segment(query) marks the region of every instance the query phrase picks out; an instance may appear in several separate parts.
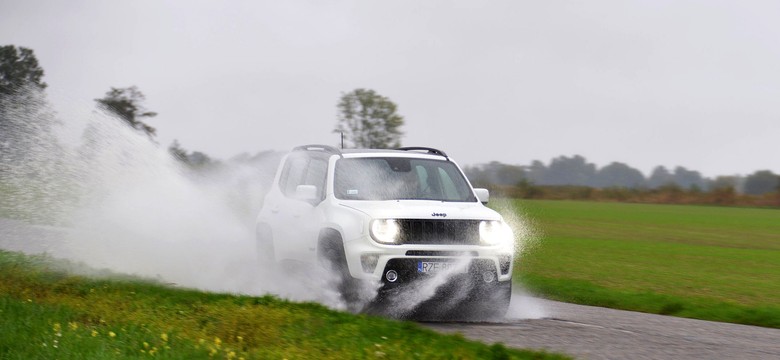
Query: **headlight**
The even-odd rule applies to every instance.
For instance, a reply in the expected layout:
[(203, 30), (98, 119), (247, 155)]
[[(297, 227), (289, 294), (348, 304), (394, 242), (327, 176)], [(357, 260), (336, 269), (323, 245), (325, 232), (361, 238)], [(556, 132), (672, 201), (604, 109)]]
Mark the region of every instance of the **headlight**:
[(501, 221), (494, 221), (481, 221), (479, 228), (481, 242), (485, 245), (491, 245), (507, 244), (511, 242), (513, 237), (512, 232), (508, 225)]
[(376, 241), (383, 244), (396, 244), (400, 237), (400, 227), (397, 221), (393, 219), (373, 219), (370, 224), (370, 233), (372, 238)]

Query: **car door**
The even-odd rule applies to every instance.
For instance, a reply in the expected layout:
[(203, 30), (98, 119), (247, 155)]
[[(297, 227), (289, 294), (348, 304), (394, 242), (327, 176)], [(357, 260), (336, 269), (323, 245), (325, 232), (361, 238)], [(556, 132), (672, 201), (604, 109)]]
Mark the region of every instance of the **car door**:
[[(282, 259), (295, 260), (313, 263), (316, 261), (316, 244), (322, 220), (321, 213), (318, 208), (323, 199), (325, 180), (327, 172), (327, 160), (318, 157), (302, 156), (291, 156), (284, 168), (280, 182), (280, 190), (283, 198), (271, 210), (273, 221), (274, 242), (278, 258)], [(304, 186), (314, 186), (316, 190), (314, 198), (310, 198), (311, 193), (304, 191)]]

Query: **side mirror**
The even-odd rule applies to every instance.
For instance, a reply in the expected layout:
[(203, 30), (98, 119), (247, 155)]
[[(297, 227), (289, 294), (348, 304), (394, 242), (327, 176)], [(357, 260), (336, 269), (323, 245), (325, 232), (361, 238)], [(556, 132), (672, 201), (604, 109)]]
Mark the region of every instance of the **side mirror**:
[(487, 189), (481, 188), (475, 188), (474, 191), (478, 199), (481, 203), (485, 205), (488, 203), (489, 199), (489, 192)]
[(295, 199), (305, 201), (311, 201), (317, 199), (317, 187), (313, 185), (297, 185), (295, 193)]

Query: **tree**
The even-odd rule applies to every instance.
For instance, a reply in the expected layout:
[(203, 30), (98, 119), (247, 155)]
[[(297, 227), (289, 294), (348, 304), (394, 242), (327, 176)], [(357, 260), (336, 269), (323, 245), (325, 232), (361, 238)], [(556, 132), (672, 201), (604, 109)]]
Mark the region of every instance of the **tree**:
[(593, 184), (596, 173), (596, 168), (595, 164), (587, 163), (586, 159), (579, 155), (575, 155), (571, 158), (564, 156), (552, 159), (550, 164), (545, 173), (544, 180), (544, 184), (549, 185), (576, 185), (589, 186)]
[(745, 181), (744, 192), (751, 195), (760, 195), (778, 190), (780, 186), (780, 177), (769, 170), (761, 170), (763, 171), (758, 171), (748, 176)]
[(655, 189), (663, 187), (675, 183), (673, 175), (669, 171), (666, 167), (662, 166), (655, 167), (647, 181), (647, 186), (651, 189)]
[(57, 140), (53, 133), (53, 128), (58, 122), (46, 99), (44, 91), (47, 85), (42, 80), (44, 73), (32, 49), (10, 45), (0, 46), (0, 172), (8, 172), (7, 167), (13, 164), (19, 169), (24, 164), (30, 164), (32, 159), (48, 159), (48, 153), (57, 153)]
[(526, 178), (525, 170), (520, 166), (505, 164), (495, 161), (489, 163), (472, 167), (465, 167), (464, 172), (472, 183), (480, 184), (484, 186), (491, 185), (514, 185)]
[(43, 90), (47, 85), (42, 79), (44, 72), (40, 66), (34, 53), (31, 49), (12, 45), (0, 46), (0, 96), (10, 95), (15, 93), (26, 86), (32, 86)]
[(19, 217), (35, 222), (51, 222), (58, 213), (69, 206), (68, 201), (62, 200), (71, 198), (69, 182), (63, 174), (67, 172), (66, 152), (58, 141), (55, 131), (59, 123), (54, 112), (47, 101), (45, 91), (47, 84), (42, 81), (44, 73), (32, 49), (6, 45), (0, 47), (0, 188), (4, 189), (0, 198), (0, 209), (8, 216)]
[(142, 104), (146, 97), (134, 86), (126, 88), (111, 88), (102, 99), (95, 99), (101, 109), (117, 116), (133, 128), (141, 131), (148, 135), (150, 138), (154, 137), (156, 130), (139, 119), (149, 117), (154, 117), (158, 113), (147, 111)]
[(527, 177), (529, 181), (536, 184), (541, 184), (539, 185), (545, 184), (546, 173), (548, 169), (547, 168), (542, 161), (537, 160), (533, 160), (531, 165), (526, 168)]
[(48, 85), (41, 80), (44, 73), (32, 49), (12, 45), (0, 46), (0, 161), (9, 156), (20, 160), (30, 145), (38, 144), (42, 139), (35, 139), (40, 135), (48, 133), (55, 122), (51, 113), (46, 108), (46, 103), (43, 90)]
[(168, 150), (171, 155), (172, 156), (177, 160), (185, 163), (187, 162), (188, 154), (186, 150), (182, 148), (178, 140), (174, 140), (172, 144), (169, 146)]
[(214, 160), (204, 153), (196, 151), (190, 153), (183, 148), (177, 140), (174, 140), (168, 149), (169, 153), (177, 160), (193, 169), (201, 169), (211, 165), (216, 164)]
[(714, 180), (710, 180), (706, 186), (711, 190), (724, 189), (728, 188), (737, 189), (743, 180), (740, 176), (717, 176)]
[(706, 185), (704, 180), (700, 173), (697, 171), (688, 170), (681, 166), (677, 166), (674, 170), (674, 180), (677, 185), (684, 189), (689, 189), (698, 188), (700, 189)]
[(374, 91), (369, 89), (356, 89), (351, 92), (343, 94), (337, 106), (339, 112), (337, 125), (334, 132), (343, 134), (350, 147), (365, 148), (391, 148), (401, 146), (400, 138), (403, 134), (399, 129), (404, 123), (403, 117), (397, 114), (397, 105), (387, 98), (378, 94)]
[(623, 163), (614, 162), (598, 170), (596, 177), (596, 186), (604, 188), (610, 187), (633, 188), (637, 188), (643, 186), (645, 181), (644, 175), (640, 171), (629, 166)]

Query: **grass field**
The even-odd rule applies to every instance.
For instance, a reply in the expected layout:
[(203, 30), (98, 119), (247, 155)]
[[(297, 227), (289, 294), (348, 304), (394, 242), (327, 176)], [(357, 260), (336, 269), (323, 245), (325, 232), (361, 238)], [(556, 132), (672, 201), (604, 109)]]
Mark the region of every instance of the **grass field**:
[(263, 297), (235, 296), (172, 288), (128, 277), (99, 280), (84, 278), (57, 269), (73, 265), (41, 257), (30, 257), (0, 250), (0, 359), (115, 359), (134, 358), (191, 359), (458, 359), (555, 359), (564, 357), (546, 353), (508, 349), (499, 344), (487, 345), (467, 340), (457, 335), (442, 335), (410, 323), (332, 311), (318, 304), (286, 302), (269, 296)]
[(549, 298), (585, 304), (705, 319), (774, 327), (780, 327), (780, 210), (774, 209), (661, 205), (564, 201), (541, 201), (515, 200), (511, 205), (533, 222), (538, 233), (537, 242), (520, 260), (516, 269), (518, 277), (527, 289)]

